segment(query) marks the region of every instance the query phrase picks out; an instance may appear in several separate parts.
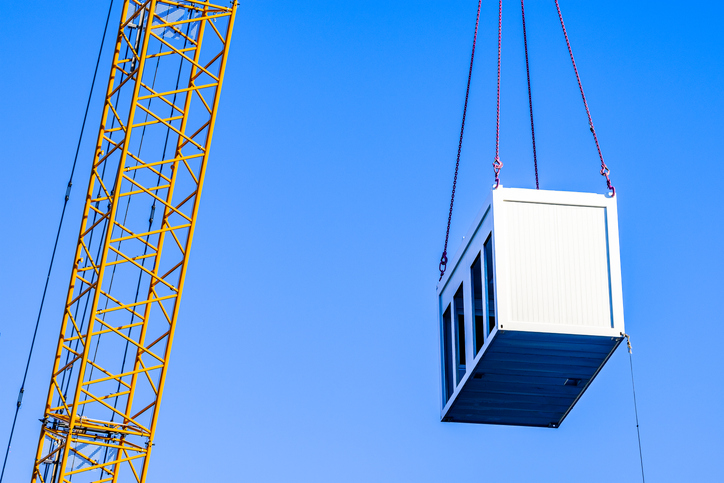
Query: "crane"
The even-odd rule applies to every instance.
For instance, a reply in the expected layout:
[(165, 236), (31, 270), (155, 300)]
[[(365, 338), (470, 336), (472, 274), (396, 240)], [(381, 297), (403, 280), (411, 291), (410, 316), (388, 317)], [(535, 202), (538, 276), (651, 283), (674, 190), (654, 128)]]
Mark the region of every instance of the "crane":
[(124, 0), (92, 163), (80, 227), (31, 481), (38, 483), (146, 481), (173, 340), (225, 70), (237, 6), (236, 0), (226, 7), (206, 0)]

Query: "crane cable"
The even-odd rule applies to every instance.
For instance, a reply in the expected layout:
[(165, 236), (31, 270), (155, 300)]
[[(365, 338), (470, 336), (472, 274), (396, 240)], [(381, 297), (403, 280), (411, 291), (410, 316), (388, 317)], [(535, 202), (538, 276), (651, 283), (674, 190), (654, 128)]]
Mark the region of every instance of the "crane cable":
[[(479, 21), (481, 2), (479, 2), (467, 87), (454, 177), (444, 247), (439, 266), (440, 276), (439, 280), (442, 280), (446, 270), (448, 260), (447, 253), (450, 227), (457, 182), (461, 149), (473, 62)], [(610, 171), (604, 160), (589, 108), (563, 19), (558, 0), (554, 0), (562, 29), (589, 123), (589, 128), (593, 136), (601, 164), (600, 174), (606, 178), (607, 187), (612, 197), (615, 196), (616, 191), (610, 180)], [(495, 156), (493, 164), (495, 183), (492, 189), (497, 189), (500, 185), (500, 171), (503, 165), (499, 155), (500, 137), (500, 91), (501, 69), (502, 24), (502, 0), (499, 0), (498, 19), (498, 39), (496, 111)], [(525, 15), (524, 0), (521, 0), (521, 10), (529, 105), (536, 189), (539, 189), (539, 181), (532, 100), (532, 95)]]
[(527, 38), (525, 18), (524, 0), (521, 0), (522, 24), (526, 65), (527, 82), (531, 127), (532, 144), (534, 165), (535, 173), (536, 189), (539, 189), (539, 181), (537, 159), (533, 113), (530, 74)]
[(87, 103), (82, 123), (73, 163), (66, 190), (58, 227), (47, 274), (31, 343), (21, 386), (16, 405), (15, 412), (4, 459), (2, 469), (0, 472), (0, 483), (2, 482), (13, 437), (17, 419), (24, 395), (25, 385), (43, 309), (61, 231), (73, 183), (74, 174), (82, 141), (98, 70), (114, 0), (111, 0), (109, 7), (97, 58)]
[(445, 273), (448, 260), (447, 255), (447, 247), (449, 239), (449, 234), (458, 174), (463, 136), (466, 116), (471, 78), (478, 30), (481, 6), (482, 0), (479, 0), (471, 55), (464, 105), (457, 156), (453, 184), (451, 199), (448, 218), (444, 247), (439, 266), (440, 276), (440, 281)]
[(495, 184), (493, 189), (497, 189), (500, 184), (499, 173), (503, 166), (499, 156), (500, 122), (500, 90), (501, 68), (502, 27), (502, 0), (499, 0), (499, 12), (498, 35), (498, 47), (497, 70), (497, 93), (496, 116), (496, 130), (495, 153), (495, 158), (493, 164), (495, 179)]
[(605, 163), (590, 112), (575, 61), (561, 12), (558, 0), (554, 0), (569, 53), (584, 105), (588, 118), (589, 124), (589, 128), (593, 136), (600, 160), (601, 164), (600, 174), (606, 178), (607, 186), (611, 193), (611, 197), (615, 196), (616, 191), (610, 180), (610, 170)]
[(636, 397), (634, 378), (634, 374), (632, 356), (632, 347), (629, 335), (621, 332), (621, 336), (626, 338), (629, 357), (631, 377), (633, 398), (635, 416), (640, 460), (641, 472), (642, 478), (642, 482), (645, 483), (644, 466), (642, 452), (641, 440)]

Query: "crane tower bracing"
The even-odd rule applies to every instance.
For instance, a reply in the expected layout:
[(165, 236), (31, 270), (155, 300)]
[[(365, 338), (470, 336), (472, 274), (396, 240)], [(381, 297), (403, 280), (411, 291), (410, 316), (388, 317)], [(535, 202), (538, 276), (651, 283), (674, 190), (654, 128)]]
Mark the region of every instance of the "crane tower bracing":
[(142, 482), (146, 479), (184, 282), (237, 5), (221, 6), (199, 0), (124, 0), (83, 213), (33, 473), (32, 482)]

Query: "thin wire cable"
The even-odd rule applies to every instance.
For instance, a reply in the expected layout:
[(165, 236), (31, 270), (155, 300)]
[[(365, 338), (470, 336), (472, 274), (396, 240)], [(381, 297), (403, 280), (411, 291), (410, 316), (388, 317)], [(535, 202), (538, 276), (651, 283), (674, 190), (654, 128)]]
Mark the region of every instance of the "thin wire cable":
[(633, 365), (632, 358), (632, 354), (628, 354), (630, 355), (630, 365), (632, 382), (632, 386), (635, 412), (637, 433), (638, 439), (639, 452), (641, 468), (642, 477), (642, 481), (645, 482), (644, 466), (643, 461), (641, 441), (639, 422), (637, 408), (637, 407), (634, 378)]
[(608, 188), (611, 192), (611, 196), (615, 196), (615, 189), (610, 180), (610, 170), (605, 163), (590, 112), (575, 61), (561, 12), (558, 0), (554, 0), (567, 46), (574, 70), (584, 105), (588, 118), (589, 124), (589, 128), (593, 136), (601, 163), (601, 167), (600, 174), (606, 178)]
[(530, 76), (529, 61), (525, 16), (524, 4), (524, 0), (521, 0), (522, 23), (523, 31), (527, 80), (530, 115), (532, 142), (533, 156), (535, 173), (536, 189), (539, 189), (539, 179), (537, 161), (537, 157), (535, 137), (534, 122), (532, 102), (532, 97)]
[(495, 184), (493, 189), (497, 189), (500, 184), (499, 174), (503, 164), (500, 160), (499, 154), (500, 114), (500, 90), (501, 68), (502, 27), (502, 0), (499, 0), (498, 50), (497, 71), (497, 93), (496, 116), (496, 131), (495, 154), (495, 158), (493, 164), (495, 176)]
[(633, 363), (632, 358), (632, 348), (629, 335), (622, 333), (622, 335), (626, 338), (628, 347), (630, 367), (632, 385), (632, 389), (634, 406), (638, 441), (639, 452), (641, 469), (642, 478), (642, 482), (645, 483), (644, 465), (643, 461), (641, 440), (636, 396), (634, 377)]
[(78, 141), (69, 179), (67, 186), (63, 205), (46, 278), (28, 356), (21, 386), (19, 393), (12, 425), (7, 446), (2, 468), (0, 472), (0, 483), (2, 482), (13, 437), (18, 415), (20, 410), (29, 368), (31, 361), (37, 334), (43, 310), (58, 244), (71, 191), (72, 191), (73, 180), (88, 114), (104, 44), (110, 17), (113, 5), (113, 0), (111, 0), (109, 7), (98, 54), (86, 107), (84, 114)]
[(440, 281), (444, 275), (448, 259), (447, 256), (447, 249), (449, 238), (449, 234), (455, 194), (458, 175), (461, 151), (468, 102), (472, 71), (478, 30), (481, 6), (482, 0), (479, 0), (477, 12), (473, 43), (467, 83), (461, 127), (453, 184), (449, 213), (447, 224), (444, 248), (439, 266), (440, 274)]

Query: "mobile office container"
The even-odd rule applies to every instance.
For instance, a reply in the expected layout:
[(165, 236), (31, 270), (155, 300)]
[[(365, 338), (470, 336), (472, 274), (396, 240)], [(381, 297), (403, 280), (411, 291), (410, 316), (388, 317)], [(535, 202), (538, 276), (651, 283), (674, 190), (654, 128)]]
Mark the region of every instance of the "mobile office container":
[(441, 354), (442, 421), (558, 427), (622, 340), (624, 329), (616, 198), (598, 194), (505, 188), (499, 187), (490, 194), (437, 288)]

